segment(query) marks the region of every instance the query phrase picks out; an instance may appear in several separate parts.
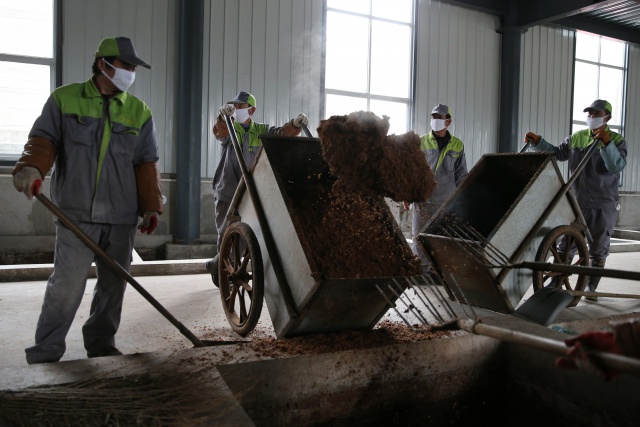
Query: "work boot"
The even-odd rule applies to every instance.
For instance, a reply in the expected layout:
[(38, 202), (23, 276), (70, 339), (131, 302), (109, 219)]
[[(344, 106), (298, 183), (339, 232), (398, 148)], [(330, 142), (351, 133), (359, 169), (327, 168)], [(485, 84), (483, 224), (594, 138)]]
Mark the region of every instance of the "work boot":
[[(586, 292), (595, 292), (597, 288), (602, 276), (589, 276), (588, 282), (586, 288)], [(600, 261), (593, 261), (592, 267), (597, 268), (604, 268), (605, 264), (605, 260)], [(585, 299), (591, 301), (598, 301), (598, 296), (586, 296)]]
[(214, 258), (210, 260), (205, 263), (206, 270), (211, 274), (212, 280), (215, 286), (219, 288), (219, 275), (218, 268), (219, 270), (218, 261), (218, 253)]
[(87, 357), (90, 358), (101, 357), (112, 356), (123, 355), (123, 353), (119, 351), (116, 347), (112, 346), (110, 346), (106, 348), (89, 351), (87, 353)]

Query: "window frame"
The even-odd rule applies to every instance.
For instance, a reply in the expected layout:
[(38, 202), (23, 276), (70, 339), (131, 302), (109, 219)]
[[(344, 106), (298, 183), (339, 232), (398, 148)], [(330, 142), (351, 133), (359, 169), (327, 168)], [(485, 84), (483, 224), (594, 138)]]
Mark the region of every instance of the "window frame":
[[(576, 90), (575, 79), (575, 71), (577, 63), (581, 63), (596, 66), (598, 73), (598, 81), (602, 67), (622, 71), (623, 73), (621, 92), (621, 105), (615, 108), (619, 111), (620, 119), (620, 125), (608, 125), (612, 129), (623, 136), (626, 124), (626, 108), (628, 79), (629, 57), (629, 43), (621, 40), (615, 40), (624, 44), (624, 64), (621, 66), (606, 64), (600, 61), (602, 48), (600, 43), (598, 47), (598, 61), (594, 61), (583, 59), (578, 59), (574, 53), (574, 67), (573, 102), (575, 102), (575, 96)], [(571, 133), (575, 133), (575, 125), (586, 127), (586, 120), (576, 120), (573, 115), (573, 109), (572, 107), (571, 124)], [(585, 32), (586, 33), (598, 37), (599, 41), (606, 37), (598, 34)], [(600, 88), (598, 85), (597, 90), (596, 99), (602, 99), (599, 92)], [(576, 35), (581, 31), (576, 31)]]
[[(323, 54), (322, 81), (322, 96), (323, 102), (320, 109), (320, 116), (326, 118), (326, 112), (327, 96), (332, 95), (343, 96), (362, 99), (366, 100), (367, 111), (371, 111), (371, 101), (377, 101), (401, 103), (406, 104), (406, 131), (413, 129), (414, 123), (415, 73), (416, 49), (416, 40), (417, 2), (413, 0), (411, 2), (412, 7), (411, 22), (404, 22), (377, 17), (372, 14), (372, 7), (369, 8), (369, 13), (367, 14), (329, 7), (326, 0), (324, 1), (324, 26), (323, 51), (326, 51), (327, 37), (327, 21), (329, 12), (339, 13), (368, 19), (368, 44), (367, 77), (367, 87), (365, 92), (355, 92), (339, 89), (326, 88), (326, 54)], [(409, 74), (408, 79), (409, 83), (408, 92), (408, 97), (403, 97), (371, 94), (371, 75), (372, 34), (373, 28), (372, 21), (377, 21), (401, 25), (409, 27), (410, 31), (410, 55)], [(369, 0), (370, 6), (372, 6), (372, 0)]]
[[(53, 54), (52, 58), (27, 56), (14, 54), (0, 53), (0, 61), (24, 64), (39, 65), (49, 66), (49, 72), (50, 94), (57, 87), (62, 86), (62, 60), (62, 1), (58, 0), (52, 0), (53, 6)], [(21, 153), (12, 154), (4, 156), (0, 155), (0, 167), (5, 168), (14, 166), (21, 154)]]

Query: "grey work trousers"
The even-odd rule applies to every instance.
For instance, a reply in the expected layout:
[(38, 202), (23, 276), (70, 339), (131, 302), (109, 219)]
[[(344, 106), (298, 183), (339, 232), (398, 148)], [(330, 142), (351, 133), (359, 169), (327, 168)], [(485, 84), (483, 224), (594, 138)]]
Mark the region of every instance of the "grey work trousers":
[[(581, 208), (586, 224), (590, 232), (592, 239), (588, 240), (589, 256), (592, 264), (600, 264), (604, 263), (610, 252), (610, 242), (617, 220), (618, 213), (615, 207), (606, 209), (586, 208)], [(558, 248), (560, 252), (565, 252), (566, 248), (563, 239), (560, 243)], [(573, 246), (570, 253), (572, 258), (577, 249)]]
[[(82, 328), (85, 350), (90, 351), (98, 351), (115, 345), (115, 335), (119, 327), (126, 282), (115, 273), (82, 242), (77, 236), (58, 221), (56, 221), (56, 236), (53, 272), (48, 281), (43, 303), (36, 329), (34, 346), (25, 349), (27, 363), (53, 362), (61, 359), (66, 349), (65, 340), (83, 296), (91, 263), (95, 261), (97, 280), (94, 290), (89, 317)], [(119, 225), (82, 223), (76, 224), (84, 232), (126, 271), (130, 271), (131, 259), (136, 230), (136, 225)]]
[(221, 246), (222, 238), (225, 230), (223, 228), (224, 222), (226, 218), (228, 210), (230, 206), (231, 202), (224, 200), (218, 198), (214, 196), (215, 216), (215, 220), (217, 232), (217, 250), (219, 251)]

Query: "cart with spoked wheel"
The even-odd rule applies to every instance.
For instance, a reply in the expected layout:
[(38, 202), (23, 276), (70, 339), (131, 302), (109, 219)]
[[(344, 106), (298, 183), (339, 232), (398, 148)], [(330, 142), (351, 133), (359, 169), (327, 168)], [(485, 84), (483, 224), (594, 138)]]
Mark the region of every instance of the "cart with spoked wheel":
[[(266, 134), (260, 136), (262, 143), (250, 172), (244, 163), (230, 117), (225, 116), (243, 175), (227, 214), (227, 224), (218, 255), (220, 295), (227, 318), (233, 330), (244, 337), (254, 329), (261, 316), (263, 298), (266, 303), (277, 339), (314, 333), (372, 329), (391, 306), (389, 301), (375, 286), (395, 281), (399, 277), (325, 277), (312, 255), (313, 243), (305, 239), (295, 201), (305, 197), (313, 200), (316, 193), (331, 186), (335, 180), (323, 156), (320, 140), (312, 137), (305, 126), (306, 137), (290, 137)], [(402, 246), (411, 254), (410, 249), (388, 206), (384, 203), (379, 221), (384, 225), (390, 243)], [(402, 279), (397, 288), (400, 294), (409, 285)]]
[[(505, 153), (484, 155), (457, 189), (434, 215), (419, 234), (418, 241), (446, 282), (456, 284), (448, 287), (450, 296), (480, 307), (503, 313), (513, 312), (531, 286), (536, 292), (548, 286), (571, 291), (583, 291), (589, 277), (584, 273), (558, 272), (551, 268), (544, 270), (514, 269), (513, 265), (524, 259), (544, 263), (582, 267), (588, 267), (590, 262), (586, 239), (589, 232), (571, 187), (598, 145), (593, 143), (569, 180), (565, 184), (554, 155), (550, 153)], [(569, 306), (575, 306), (582, 296), (574, 294)]]

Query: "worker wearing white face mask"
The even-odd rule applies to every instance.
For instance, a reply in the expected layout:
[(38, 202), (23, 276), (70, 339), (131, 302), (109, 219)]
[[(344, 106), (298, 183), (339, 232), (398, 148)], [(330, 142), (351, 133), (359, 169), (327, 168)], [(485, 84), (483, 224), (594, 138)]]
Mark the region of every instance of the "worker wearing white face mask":
[[(568, 160), (570, 171), (574, 171), (585, 155), (588, 147), (595, 143), (601, 144), (573, 184), (573, 189), (593, 240), (588, 241), (591, 263), (593, 267), (604, 267), (606, 259), (609, 255), (610, 241), (617, 219), (618, 201), (618, 187), (620, 174), (626, 165), (627, 145), (623, 137), (609, 128), (608, 124), (612, 114), (612, 106), (608, 101), (598, 99), (583, 110), (587, 113), (586, 121), (588, 129), (578, 131), (567, 137), (557, 146), (552, 145), (539, 135), (529, 131), (525, 136), (525, 142), (530, 142), (533, 151), (554, 152), (558, 161)], [(595, 292), (600, 279), (597, 275), (589, 278), (586, 291)], [(561, 247), (560, 251), (564, 252), (567, 248)], [(593, 296), (586, 299), (597, 300)]]
[[(428, 260), (422, 251), (416, 240), (418, 235), (429, 219), (454, 191), (468, 174), (463, 142), (449, 133), (448, 129), (452, 122), (452, 116), (451, 109), (446, 104), (437, 104), (431, 112), (431, 132), (421, 137), (421, 149), (425, 154), (429, 166), (435, 175), (436, 187), (434, 193), (430, 199), (424, 202), (414, 204), (412, 223), (413, 252), (422, 259), (425, 273), (430, 271)], [(410, 208), (405, 201), (405, 209)]]
[[(214, 193), (215, 219), (218, 236), (217, 243), (219, 249), (224, 232), (223, 226), (226, 215), (239, 182), (243, 175), (234, 150), (224, 116), (232, 116), (233, 124), (246, 166), (251, 170), (261, 143), (259, 135), (270, 134), (289, 136), (296, 136), (300, 134), (302, 125), (308, 125), (308, 119), (305, 114), (301, 113), (281, 127), (277, 127), (253, 121), (252, 117), (256, 110), (256, 100), (253, 95), (245, 91), (240, 91), (233, 100), (222, 106), (219, 110), (219, 114), (213, 128), (213, 134), (220, 142), (222, 146), (222, 153), (212, 182)], [(212, 259), (206, 262), (206, 269), (211, 273), (214, 284), (218, 286), (218, 254)]]
[[(133, 82), (136, 66), (152, 68), (138, 56), (131, 40), (126, 37), (108, 37), (99, 44), (92, 67), (93, 76), (84, 82), (70, 84), (57, 88), (48, 99), (30, 131), (23, 153), (14, 170), (14, 186), (30, 200), (39, 194), (40, 184), (51, 170), (51, 197), (56, 205), (113, 260), (126, 270), (130, 269), (132, 251), (137, 230), (149, 234), (154, 231), (163, 208), (159, 171), (157, 165), (159, 157), (156, 129), (151, 111), (144, 102), (126, 91)], [(31, 364), (57, 362), (66, 352), (66, 337), (84, 294), (90, 265), (95, 261), (97, 277), (90, 311), (82, 328), (85, 349), (88, 357), (114, 356), (122, 354), (115, 344), (115, 336), (119, 328), (126, 281), (117, 275), (66, 227), (56, 221), (56, 238), (53, 273), (49, 279), (35, 335), (35, 343), (25, 350), (27, 362)]]

